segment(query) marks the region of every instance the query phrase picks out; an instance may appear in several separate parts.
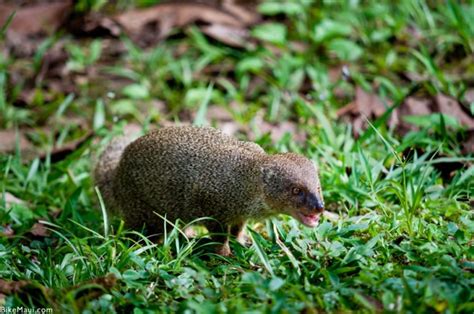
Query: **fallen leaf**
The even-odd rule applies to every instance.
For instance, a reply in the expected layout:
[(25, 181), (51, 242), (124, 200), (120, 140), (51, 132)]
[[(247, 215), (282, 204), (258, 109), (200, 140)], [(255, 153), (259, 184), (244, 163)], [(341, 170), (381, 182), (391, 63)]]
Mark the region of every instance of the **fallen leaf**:
[[(292, 140), (298, 143), (304, 143), (307, 137), (306, 133), (298, 129), (296, 122), (290, 121), (286, 121), (275, 123), (270, 123), (264, 120), (262, 112), (257, 113), (256, 120), (256, 124), (258, 127), (258, 132), (262, 134), (269, 134), (272, 141), (275, 143), (282, 139), (285, 134), (290, 134)], [(251, 130), (247, 128), (246, 131), (248, 138), (252, 140), (256, 140), (257, 135)]]
[[(384, 104), (377, 94), (365, 92), (361, 87), (357, 86), (355, 93), (355, 97), (353, 101), (342, 108), (339, 109), (336, 113), (339, 118), (344, 117), (349, 118), (349, 119), (353, 126), (353, 131), (355, 137), (359, 136), (366, 127), (366, 119), (375, 119), (381, 116), (385, 112), (386, 108)], [(387, 104), (390, 106), (390, 103)]]
[[(18, 136), (19, 147), (23, 161), (29, 161), (35, 158), (45, 159), (48, 155), (48, 150), (41, 150), (29, 142), (26, 136), (29, 132), (38, 132), (38, 130), (30, 129), (24, 129), (17, 132), (13, 130), (0, 130), (0, 153), (7, 154), (15, 153), (17, 138)], [(59, 146), (54, 146), (50, 152), (51, 161), (56, 162), (65, 159), (69, 154), (73, 152), (86, 141), (90, 139), (93, 135), (93, 131), (89, 131), (83, 135), (83, 136)], [(45, 128), (41, 130), (46, 133), (51, 133), (51, 129)]]
[(99, 12), (89, 12), (86, 14), (74, 16), (67, 24), (68, 31), (77, 36), (102, 37), (119, 37), (122, 31), (121, 27), (111, 18), (104, 15)]
[[(435, 113), (440, 113), (454, 118), (468, 130), (474, 130), (474, 118), (469, 112), (460, 102), (453, 98), (442, 94), (439, 94), (433, 97), (408, 96), (398, 108), (394, 109), (387, 123), (390, 128), (395, 130), (399, 135), (403, 135), (410, 131), (418, 130), (419, 127), (410, 122), (408, 118), (414, 116), (426, 116)], [(355, 100), (337, 111), (337, 117), (345, 119), (352, 123), (354, 135), (357, 137), (366, 126), (366, 119), (375, 119), (384, 114), (386, 107), (377, 95), (367, 93), (361, 87), (356, 87)], [(387, 101), (387, 107), (391, 106), (391, 102)]]
[[(12, 194), (8, 192), (5, 192), (3, 197), (4, 197), (6, 205), (6, 206), (8, 209), (11, 205), (16, 204), (21, 205), (26, 203), (22, 200), (18, 198)], [(1, 201), (1, 197), (0, 199)]]
[(136, 123), (127, 123), (129, 124), (125, 125), (123, 130), (124, 136), (129, 137), (137, 137), (143, 134), (143, 127), (140, 125)]
[(217, 122), (230, 121), (234, 120), (233, 116), (229, 110), (221, 106), (214, 105), (210, 105), (206, 113), (206, 120), (210, 122)]
[(8, 5), (0, 5), (0, 25), (4, 25), (11, 13), (16, 12), (8, 28), (7, 32), (14, 32), (23, 35), (50, 34), (57, 30), (67, 18), (72, 11), (73, 7), (72, 1), (68, 0), (56, 2), (49, 3), (45, 2), (35, 5), (31, 5), (23, 7)]
[(231, 136), (235, 136), (238, 132), (242, 130), (242, 129), (236, 122), (232, 121), (228, 121), (224, 122), (221, 122), (217, 123), (217, 127), (225, 134)]
[(45, 225), (40, 221), (33, 225), (29, 232), (30, 233), (34, 236), (37, 237), (49, 237), (51, 233), (49, 229), (47, 229)]
[(201, 27), (202, 32), (208, 36), (214, 39), (230, 46), (242, 48), (247, 47), (250, 49), (252, 49), (256, 46), (249, 41), (250, 39), (248, 30), (240, 28), (232, 27), (220, 24), (212, 24), (210, 25)]
[(418, 127), (404, 120), (403, 117), (412, 116), (424, 116), (436, 113), (441, 113), (454, 118), (462, 125), (469, 130), (474, 130), (474, 119), (460, 103), (456, 99), (442, 94), (439, 94), (433, 97), (420, 97), (410, 96), (397, 108), (393, 112), (388, 122), (390, 128), (395, 128), (398, 134), (403, 135), (410, 131), (414, 131), (419, 129)]
[(462, 152), (465, 154), (470, 154), (474, 153), (474, 130), (471, 130), (466, 133), (466, 137), (465, 139), (462, 143)]
[[(41, 62), (40, 69), (38, 73), (34, 78), (36, 83), (43, 82), (47, 82), (54, 78), (59, 78), (63, 80), (68, 79), (68, 75), (66, 67), (66, 64), (69, 58), (69, 56), (65, 48), (65, 42), (62, 41), (57, 43), (42, 56)], [(60, 90), (63, 91), (64, 89)]]
[[(230, 109), (220, 106), (214, 105), (209, 107), (206, 116), (206, 120), (212, 125), (214, 125), (224, 133), (230, 136), (235, 136), (236, 133), (242, 130), (241, 124), (240, 126), (238, 122), (236, 122), (232, 114)], [(231, 106), (232, 109), (232, 103)]]
[(1, 225), (0, 228), (0, 237), (4, 237), (9, 238), (13, 237), (15, 233), (13, 229), (12, 230), (11, 225), (7, 225), (3, 227)]
[(336, 83), (341, 80), (343, 75), (343, 71), (342, 70), (344, 66), (342, 65), (337, 65), (339, 66), (334, 66), (328, 69), (328, 77), (331, 83), (335, 84)]
[[(51, 150), (50, 157), (52, 162), (57, 162), (62, 160), (72, 153), (88, 140), (92, 138), (94, 133), (90, 131), (78, 138), (65, 144), (60, 146), (56, 146)], [(42, 160), (46, 158), (48, 154), (47, 151), (43, 151), (37, 156)]]
[(364, 299), (367, 304), (370, 304), (371, 308), (372, 311), (376, 313), (382, 313), (384, 309), (383, 303), (379, 300), (371, 296), (365, 294), (361, 294), (360, 292), (359, 296)]
[(247, 25), (252, 25), (258, 23), (261, 19), (259, 14), (256, 13), (256, 9), (257, 1), (241, 1), (227, 0), (223, 0), (221, 4), (221, 8), (237, 17), (244, 23)]
[(8, 5), (0, 4), (0, 25), (4, 24), (12, 13), (16, 12), (6, 32), (6, 40), (7, 46), (13, 55), (17, 57), (30, 57), (35, 53), (36, 49), (44, 39), (45, 36), (50, 35), (59, 29), (59, 28), (67, 19), (73, 8), (73, 3), (69, 0), (49, 3), (45, 2), (34, 5), (30, 5), (22, 7), (18, 5)]
[(31, 284), (31, 282), (26, 280), (14, 281), (10, 281), (2, 279), (0, 279), (0, 293), (7, 295), (9, 295), (20, 292), (23, 288)]
[(470, 88), (472, 89), (469, 89), (465, 92), (464, 97), (465, 102), (469, 105), (474, 103), (474, 88)]
[[(9, 295), (17, 295), (22, 302), (27, 302), (35, 307), (41, 307), (41, 305), (48, 304), (54, 306), (54, 290), (44, 286), (36, 282), (28, 280), (8, 280), (0, 279), (0, 294)], [(35, 298), (31, 298), (32, 295)]]
[[(179, 28), (195, 22), (202, 22), (209, 25), (218, 24), (226, 27), (226, 32), (229, 33), (229, 28), (244, 29), (250, 24), (255, 22), (255, 19), (239, 14), (229, 12), (223, 9), (202, 3), (187, 3), (171, 2), (159, 4), (149, 8), (132, 10), (117, 15), (113, 18), (118, 24), (122, 26), (126, 33), (137, 42), (147, 45), (155, 43), (169, 35), (174, 28)], [(216, 35), (216, 29), (206, 30), (215, 35), (216, 40), (223, 33), (221, 28), (221, 34)], [(234, 31), (236, 35), (240, 31)], [(234, 43), (237, 37), (234, 36)]]
[(11, 130), (0, 130), (0, 153), (4, 154), (11, 153), (15, 152), (18, 142), (18, 147), (21, 152), (29, 154), (33, 153), (35, 150), (34, 146), (30, 143), (26, 137), (21, 131)]
[(463, 125), (469, 129), (474, 129), (474, 118), (470, 115), (464, 110), (462, 105), (455, 99), (451, 97), (441, 94), (439, 94), (434, 97), (435, 109), (438, 112), (454, 117)]
[(431, 100), (426, 98), (414, 97), (408, 97), (400, 106), (393, 111), (391, 116), (388, 121), (388, 124), (390, 128), (396, 129), (397, 133), (404, 136), (407, 132), (416, 130), (417, 127), (409, 123), (402, 118), (405, 116), (420, 116), (427, 115), (432, 113)]

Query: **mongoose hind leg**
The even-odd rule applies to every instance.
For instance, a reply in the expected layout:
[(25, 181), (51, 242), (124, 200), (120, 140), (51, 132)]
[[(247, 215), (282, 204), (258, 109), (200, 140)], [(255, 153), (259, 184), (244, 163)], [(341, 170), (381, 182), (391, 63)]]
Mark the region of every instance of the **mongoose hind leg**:
[(126, 223), (126, 227), (132, 230), (136, 230), (143, 231), (143, 234), (147, 236), (151, 240), (159, 240), (164, 233), (165, 228), (169, 233), (173, 227), (161, 217), (155, 213), (152, 208), (144, 202), (137, 198), (128, 198), (122, 202), (121, 211)]
[(230, 249), (228, 235), (229, 235), (230, 227), (224, 224), (222, 224), (217, 221), (210, 221), (205, 224), (211, 236), (212, 241), (219, 244), (216, 250), (217, 254), (224, 256), (231, 256), (232, 254)]
[(247, 247), (251, 246), (252, 242), (251, 238), (246, 234), (245, 229), (246, 223), (245, 221), (240, 223), (232, 225), (230, 229), (230, 234), (235, 237), (238, 242), (242, 245)]

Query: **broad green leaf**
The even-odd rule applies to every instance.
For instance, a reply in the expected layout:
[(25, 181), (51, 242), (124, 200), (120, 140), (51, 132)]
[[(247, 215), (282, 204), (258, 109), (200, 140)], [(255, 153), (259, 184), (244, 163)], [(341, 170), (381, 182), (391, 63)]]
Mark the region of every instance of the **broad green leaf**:
[(278, 23), (266, 23), (256, 26), (251, 32), (253, 36), (263, 41), (266, 41), (275, 44), (283, 45), (286, 43), (287, 29), (285, 25)]

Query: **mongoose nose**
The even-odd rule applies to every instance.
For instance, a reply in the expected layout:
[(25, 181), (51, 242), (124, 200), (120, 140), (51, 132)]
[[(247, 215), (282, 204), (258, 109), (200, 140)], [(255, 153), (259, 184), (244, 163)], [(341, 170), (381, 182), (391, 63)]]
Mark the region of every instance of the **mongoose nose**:
[(324, 203), (323, 201), (320, 197), (313, 194), (310, 194), (308, 198), (308, 204), (311, 209), (316, 211), (319, 213), (323, 212), (324, 210)]

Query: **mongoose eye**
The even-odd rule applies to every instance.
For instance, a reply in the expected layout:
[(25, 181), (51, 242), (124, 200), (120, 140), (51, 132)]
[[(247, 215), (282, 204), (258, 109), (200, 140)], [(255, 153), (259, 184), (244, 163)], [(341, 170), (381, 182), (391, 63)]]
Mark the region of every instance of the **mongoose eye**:
[(297, 187), (293, 187), (292, 190), (292, 194), (295, 195), (301, 195), (303, 193), (302, 189), (301, 189)]

